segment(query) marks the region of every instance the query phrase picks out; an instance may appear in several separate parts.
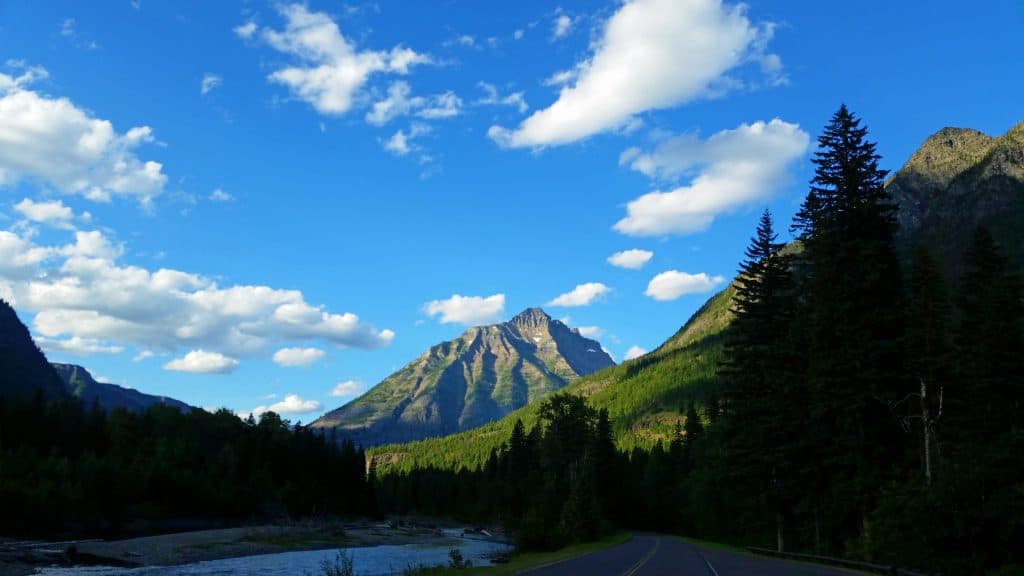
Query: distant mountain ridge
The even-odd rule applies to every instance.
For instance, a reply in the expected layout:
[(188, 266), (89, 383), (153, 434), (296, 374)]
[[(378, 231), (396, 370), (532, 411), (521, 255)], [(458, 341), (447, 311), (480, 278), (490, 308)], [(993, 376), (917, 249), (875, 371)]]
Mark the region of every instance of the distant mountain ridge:
[(132, 389), (96, 381), (84, 367), (70, 364), (50, 363), (31, 337), (29, 330), (21, 321), (14, 310), (7, 302), (0, 300), (0, 397), (12, 397), (31, 398), (40, 393), (44, 399), (76, 397), (88, 408), (96, 401), (103, 410), (123, 408), (133, 411), (142, 411), (152, 405), (161, 404), (178, 407), (183, 410), (192, 410), (191, 406), (171, 398), (146, 394)]
[(179, 408), (183, 411), (188, 411), (192, 409), (190, 405), (169, 397), (146, 394), (133, 389), (98, 381), (83, 367), (72, 364), (52, 363), (53, 367), (67, 388), (68, 393), (77, 398), (88, 408), (95, 402), (104, 410), (108, 411), (121, 408), (136, 412), (144, 411), (151, 406), (160, 404)]
[(529, 308), (507, 322), (470, 328), (457, 339), (438, 344), (355, 400), (323, 416), (310, 425), (317, 428), (336, 428), (341, 434), (365, 446), (408, 441), (450, 434), (482, 425), (562, 388), (580, 377), (615, 364), (596, 340), (589, 339), (537, 308)]

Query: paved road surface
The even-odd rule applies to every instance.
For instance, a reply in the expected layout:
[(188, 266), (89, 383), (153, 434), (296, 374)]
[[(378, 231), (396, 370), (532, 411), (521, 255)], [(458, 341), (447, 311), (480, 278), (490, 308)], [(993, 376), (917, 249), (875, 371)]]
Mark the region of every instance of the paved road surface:
[(823, 567), (777, 559), (736, 553), (689, 544), (673, 537), (651, 534), (635, 534), (629, 542), (575, 559), (525, 572), (530, 576), (652, 576), (666, 575), (689, 576), (850, 576), (857, 573), (835, 568)]

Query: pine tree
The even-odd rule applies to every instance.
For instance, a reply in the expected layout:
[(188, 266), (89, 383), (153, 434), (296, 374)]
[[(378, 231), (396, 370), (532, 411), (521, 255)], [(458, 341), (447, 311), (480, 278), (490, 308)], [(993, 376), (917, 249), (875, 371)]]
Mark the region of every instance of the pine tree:
[(595, 490), (600, 511), (613, 518), (619, 517), (619, 499), (617, 495), (621, 482), (617, 467), (617, 455), (610, 417), (607, 409), (602, 408), (598, 413), (598, 417), (594, 432), (593, 445), (591, 449), (595, 482)]
[(1010, 271), (1006, 260), (988, 232), (979, 226), (965, 252), (965, 270), (958, 297), (960, 320), (956, 336), (958, 366), (957, 370), (958, 388), (952, 393), (950, 418), (954, 421), (963, 442), (983, 442), (1001, 434), (1020, 429), (1019, 413), (1022, 399), (1021, 375), (1024, 370), (1024, 330), (1020, 279)]
[(904, 305), (900, 267), (892, 242), (896, 227), (894, 204), (883, 186), (887, 172), (879, 168), (875, 144), (866, 140), (867, 130), (844, 105), (835, 113), (819, 139), (819, 148), (813, 161), (817, 168), (808, 194), (793, 225), (805, 249), (801, 264), (807, 341), (807, 378), (817, 456), (823, 461), (823, 485), (829, 487), (828, 517), (840, 520), (834, 531), (846, 531), (843, 518), (857, 519), (863, 543), (870, 541), (868, 516), (881, 483), (901, 453), (902, 433), (889, 407), (910, 392), (903, 362)]
[[(751, 496), (768, 498), (774, 506), (778, 549), (783, 549), (785, 520), (793, 505), (795, 458), (801, 435), (800, 424), (805, 419), (795, 391), (800, 382), (792, 372), (793, 362), (789, 342), (795, 310), (794, 287), (791, 271), (791, 258), (783, 253), (774, 231), (771, 214), (766, 210), (763, 214), (740, 267), (733, 310), (736, 316), (728, 334), (725, 365), (726, 382), (723, 391), (729, 465), (740, 481), (751, 483)], [(688, 460), (693, 460), (692, 447), (703, 430), (692, 405), (686, 428)]]
[(508, 445), (506, 475), (504, 482), (505, 506), (508, 511), (508, 521), (513, 524), (521, 517), (525, 508), (526, 495), (524, 493), (524, 481), (532, 470), (535, 457), (532, 453), (522, 420), (517, 418)]

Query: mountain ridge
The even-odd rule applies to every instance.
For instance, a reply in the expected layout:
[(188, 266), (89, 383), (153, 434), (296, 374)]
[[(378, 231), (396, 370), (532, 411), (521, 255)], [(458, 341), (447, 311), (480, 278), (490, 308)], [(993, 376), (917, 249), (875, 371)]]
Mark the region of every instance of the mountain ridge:
[(33, 340), (27, 327), (21, 322), (12, 306), (0, 298), (0, 396), (32, 396), (39, 392), (46, 398), (58, 398), (67, 395), (62, 381)]
[(943, 263), (949, 280), (960, 272), (961, 250), (977, 225), (985, 226), (1000, 243), (1007, 256), (1017, 267), (1018, 272), (1024, 272), (1024, 236), (1018, 232), (1024, 225), (1024, 120), (995, 138), (973, 129), (946, 127), (929, 136), (900, 169), (888, 179), (887, 188), (897, 204), (899, 228), (897, 243), (906, 258), (915, 245), (922, 244), (929, 248), (936, 260)]
[(169, 397), (147, 394), (137, 390), (113, 384), (97, 381), (87, 369), (76, 364), (52, 363), (51, 364), (65, 385), (69, 394), (77, 398), (88, 408), (95, 402), (106, 411), (122, 408), (137, 412), (141, 412), (154, 405), (160, 404), (179, 408), (183, 411), (192, 411), (193, 407), (181, 401)]
[(541, 308), (528, 308), (506, 322), (468, 328), (457, 338), (431, 346), (427, 351), (356, 399), (322, 416), (311, 424), (314, 428), (331, 428), (365, 446), (445, 435), (485, 424), (565, 386), (580, 377), (615, 363), (599, 344), (549, 316)]

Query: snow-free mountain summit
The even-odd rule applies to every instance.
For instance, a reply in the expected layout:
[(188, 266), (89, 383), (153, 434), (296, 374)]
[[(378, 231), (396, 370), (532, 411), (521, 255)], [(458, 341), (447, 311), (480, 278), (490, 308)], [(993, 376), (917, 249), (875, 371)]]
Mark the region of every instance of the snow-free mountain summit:
[(409, 441), (450, 434), (482, 425), (566, 386), (569, 382), (615, 364), (598, 342), (583, 336), (538, 308), (528, 308), (507, 322), (470, 328), (457, 339), (438, 344), (355, 400), (326, 414), (311, 424), (318, 428), (336, 428), (340, 437), (347, 437), (364, 446)]

